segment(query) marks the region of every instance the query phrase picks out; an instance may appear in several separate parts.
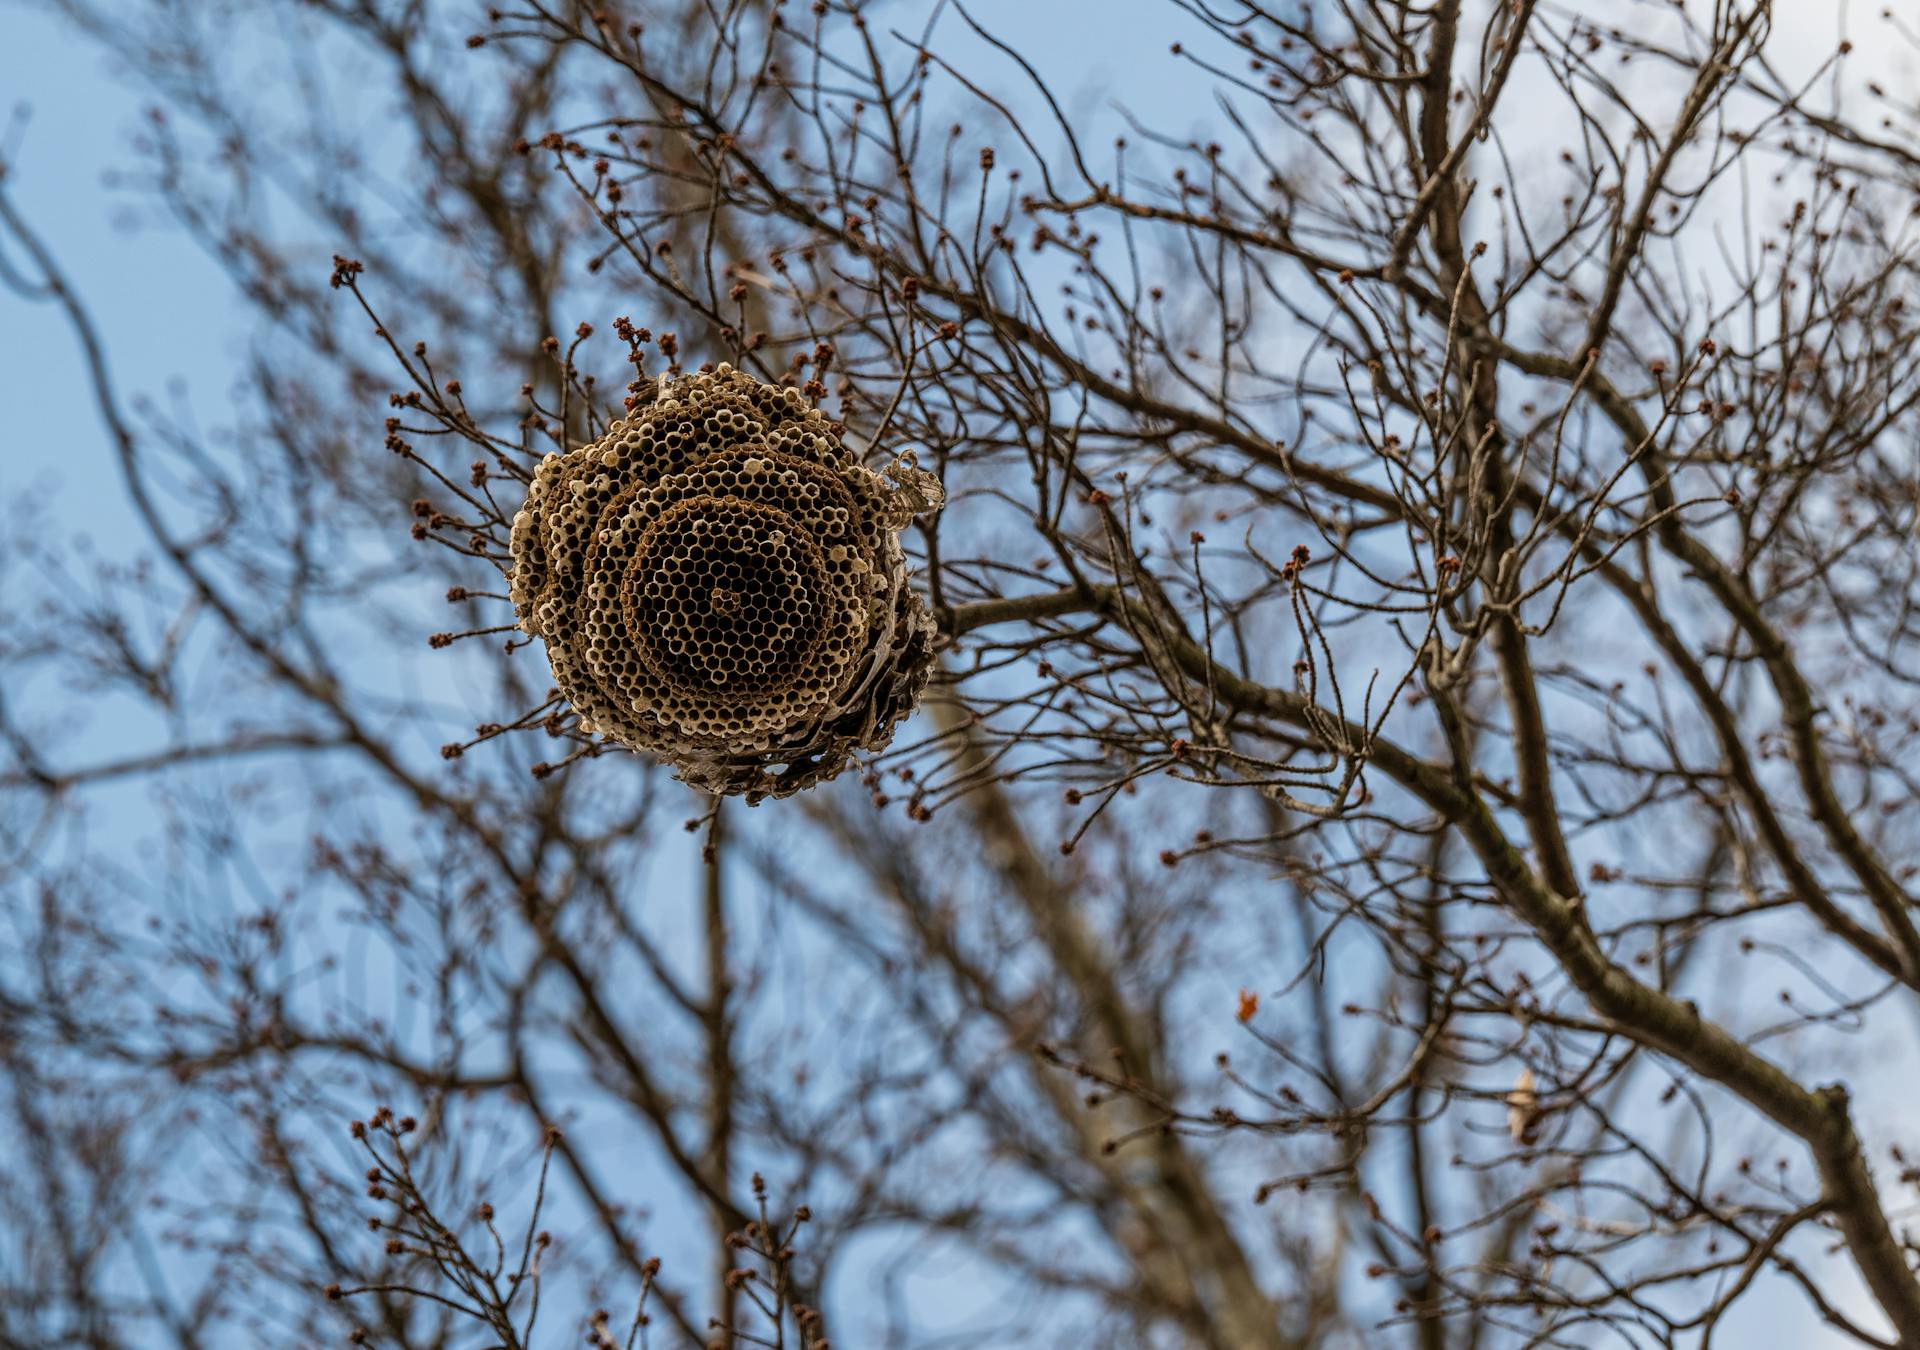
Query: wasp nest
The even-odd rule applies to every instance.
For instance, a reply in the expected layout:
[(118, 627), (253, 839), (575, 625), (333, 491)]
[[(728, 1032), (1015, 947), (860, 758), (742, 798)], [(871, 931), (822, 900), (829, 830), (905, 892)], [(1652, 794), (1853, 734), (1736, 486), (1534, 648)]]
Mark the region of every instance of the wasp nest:
[(613, 424), (599, 441), (543, 460), (511, 529), (511, 595), (522, 630), (544, 638), (556, 683), (589, 731), (669, 760), (689, 783), (710, 792), (780, 797), (835, 776), (857, 750), (882, 749), (925, 687), (932, 661), (934, 624), (912, 587), (897, 535), (916, 514), (941, 506), (940, 482), (905, 456), (881, 474), (865, 469), (841, 443), (838, 427), (790, 388), (766, 384), (723, 364), (713, 371), (662, 383), (656, 402)]

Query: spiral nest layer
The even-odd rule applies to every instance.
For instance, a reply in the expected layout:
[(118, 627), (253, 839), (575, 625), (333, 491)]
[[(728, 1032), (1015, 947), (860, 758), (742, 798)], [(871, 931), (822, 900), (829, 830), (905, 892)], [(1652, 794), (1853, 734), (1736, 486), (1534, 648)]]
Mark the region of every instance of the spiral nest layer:
[(587, 730), (670, 761), (693, 786), (717, 793), (780, 797), (835, 776), (857, 751), (882, 749), (924, 690), (932, 663), (934, 626), (910, 581), (898, 534), (915, 515), (942, 505), (941, 484), (906, 455), (879, 474), (864, 468), (840, 442), (839, 428), (789, 387), (769, 385), (722, 364), (715, 371), (663, 382), (654, 403), (613, 424), (599, 441), (543, 460), (511, 529), (511, 596), (522, 631), (544, 638), (556, 683)]

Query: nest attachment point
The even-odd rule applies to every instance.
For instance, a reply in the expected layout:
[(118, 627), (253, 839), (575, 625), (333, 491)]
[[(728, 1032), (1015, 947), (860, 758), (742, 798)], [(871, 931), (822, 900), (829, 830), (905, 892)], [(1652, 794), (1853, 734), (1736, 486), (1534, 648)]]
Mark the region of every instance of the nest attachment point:
[(767, 384), (723, 364), (712, 371), (662, 382), (656, 401), (612, 425), (600, 440), (542, 461), (511, 531), (511, 596), (521, 629), (544, 639), (556, 683), (589, 731), (667, 760), (698, 789), (756, 799), (789, 794), (837, 775), (857, 751), (881, 750), (925, 688), (932, 664), (934, 625), (913, 587), (897, 535), (913, 517), (943, 504), (939, 480), (905, 455), (880, 474), (865, 468), (841, 443), (839, 428), (791, 388)]

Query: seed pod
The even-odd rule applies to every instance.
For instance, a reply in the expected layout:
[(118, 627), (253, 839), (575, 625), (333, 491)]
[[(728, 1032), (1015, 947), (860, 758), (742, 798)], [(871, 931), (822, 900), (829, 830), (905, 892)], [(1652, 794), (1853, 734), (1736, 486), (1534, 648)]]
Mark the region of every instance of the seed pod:
[(867, 469), (842, 445), (838, 428), (793, 389), (767, 384), (723, 364), (711, 372), (662, 382), (657, 395), (590, 445), (546, 456), (513, 523), (511, 595), (521, 630), (544, 639), (556, 683), (588, 730), (668, 761), (698, 789), (756, 799), (789, 794), (839, 774), (856, 751), (882, 749), (925, 688), (933, 657), (934, 624), (910, 582), (898, 534), (916, 515), (942, 506), (942, 486), (907, 453), (880, 474)]

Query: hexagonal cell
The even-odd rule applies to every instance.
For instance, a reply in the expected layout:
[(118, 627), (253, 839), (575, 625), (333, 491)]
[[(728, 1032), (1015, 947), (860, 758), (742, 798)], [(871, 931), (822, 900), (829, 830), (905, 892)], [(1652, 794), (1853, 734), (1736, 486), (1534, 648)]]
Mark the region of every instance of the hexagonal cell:
[(616, 423), (598, 441), (543, 460), (513, 525), (511, 595), (521, 629), (545, 640), (556, 684), (584, 721), (605, 737), (673, 763), (683, 780), (710, 792), (760, 797), (787, 795), (839, 774), (857, 751), (882, 749), (925, 689), (933, 657), (933, 623), (913, 588), (897, 535), (915, 516), (943, 504), (940, 482), (906, 454), (880, 474), (864, 468), (842, 444), (838, 427), (793, 391), (725, 366), (662, 383), (655, 402)]

